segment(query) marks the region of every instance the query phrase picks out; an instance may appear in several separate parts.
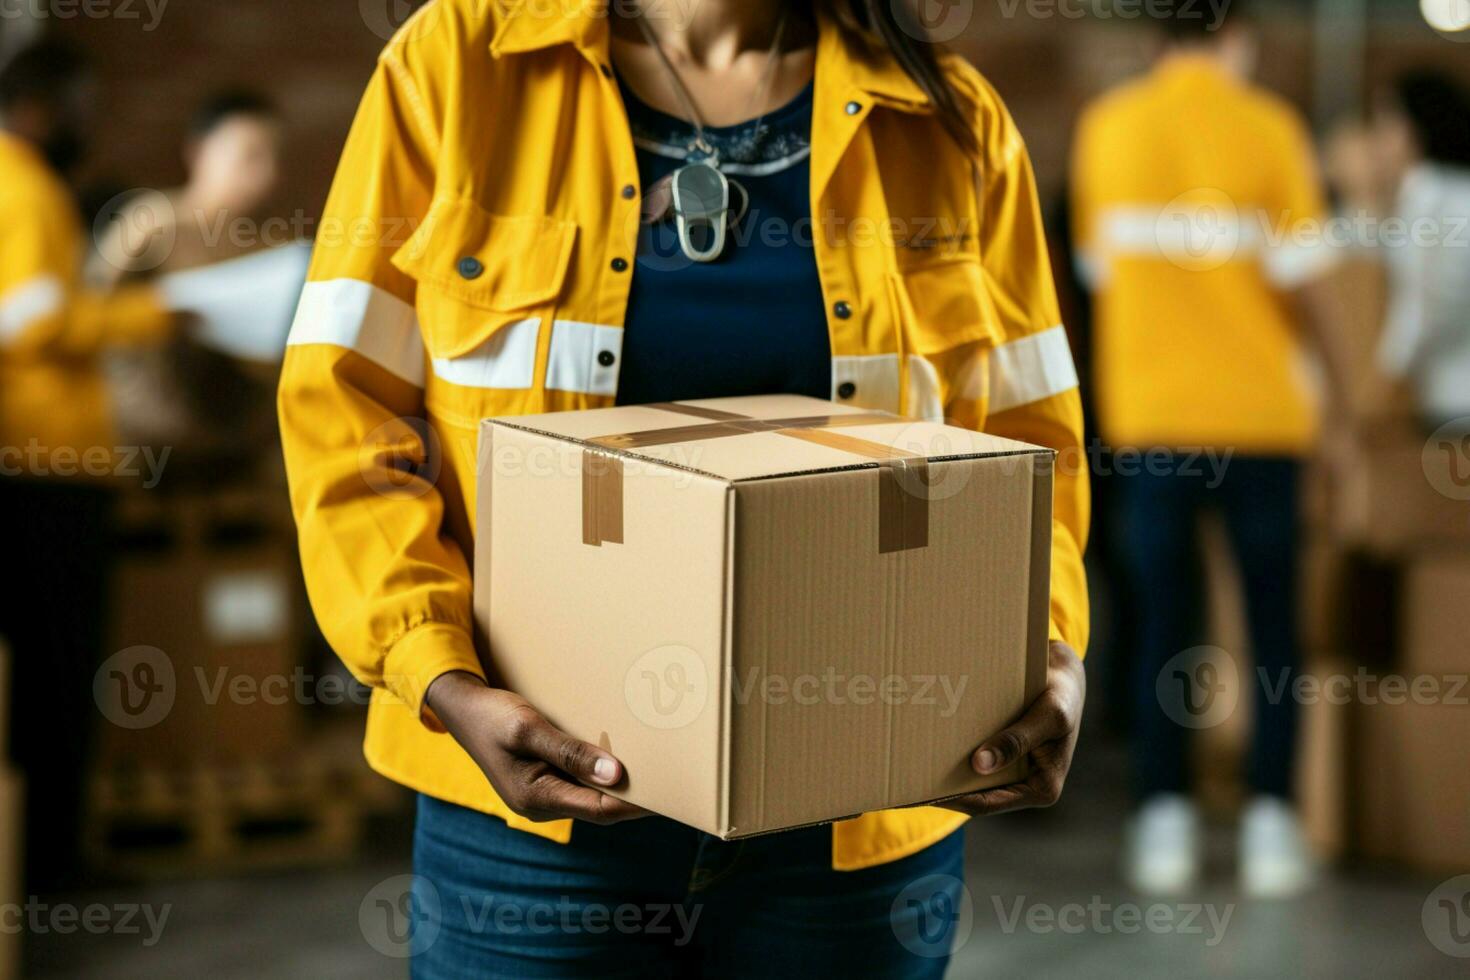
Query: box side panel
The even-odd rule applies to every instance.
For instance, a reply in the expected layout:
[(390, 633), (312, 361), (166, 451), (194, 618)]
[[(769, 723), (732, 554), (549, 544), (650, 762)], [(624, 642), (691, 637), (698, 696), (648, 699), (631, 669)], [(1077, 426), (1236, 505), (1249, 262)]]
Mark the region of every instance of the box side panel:
[(622, 466), (622, 542), (584, 543), (584, 451), (574, 443), (497, 426), (493, 454), (478, 527), (489, 530), (488, 578), (478, 573), (476, 608), (488, 638), (487, 667), (506, 687), (523, 695), (555, 724), (579, 738), (605, 746), (626, 765), (628, 779), (613, 794), (701, 829), (718, 830), (720, 788), (720, 710), (726, 558), (726, 484), (687, 473), (646, 465)]
[(1029, 658), (1026, 687), (1027, 705), (1041, 694), (1045, 687), (1048, 659), (1050, 620), (1052, 519), (1055, 457), (1045, 454), (1033, 457), (1033, 501), (1031, 523), (1031, 569), (1029, 629)]
[(979, 778), (968, 765), (974, 748), (1018, 715), (1025, 705), (1031, 625), (1033, 479), (1030, 456), (959, 460), (931, 464), (928, 490), (928, 546), (879, 554), (879, 473), (869, 469), (780, 479), (738, 485), (732, 701), (732, 835), (737, 836), (949, 796), (1017, 779), (1017, 770)]

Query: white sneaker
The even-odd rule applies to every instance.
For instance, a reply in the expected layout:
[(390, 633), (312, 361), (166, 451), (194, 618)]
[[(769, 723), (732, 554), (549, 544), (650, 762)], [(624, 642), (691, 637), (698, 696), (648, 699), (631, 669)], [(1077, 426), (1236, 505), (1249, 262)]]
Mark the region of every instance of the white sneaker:
[(1316, 878), (1315, 862), (1295, 812), (1286, 801), (1270, 796), (1257, 796), (1247, 807), (1241, 823), (1239, 845), (1239, 868), (1242, 887), (1248, 895), (1258, 898), (1288, 898), (1299, 894), (1311, 886)]
[(1202, 846), (1199, 814), (1193, 802), (1180, 794), (1159, 794), (1146, 800), (1130, 824), (1125, 854), (1125, 875), (1130, 886), (1138, 892), (1151, 895), (1170, 895), (1187, 891), (1198, 882), (1202, 861)]

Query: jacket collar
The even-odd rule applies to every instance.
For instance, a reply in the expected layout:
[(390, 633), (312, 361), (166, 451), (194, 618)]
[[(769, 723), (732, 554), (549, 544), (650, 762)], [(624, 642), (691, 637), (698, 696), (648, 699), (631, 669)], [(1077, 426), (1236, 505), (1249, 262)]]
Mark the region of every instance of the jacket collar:
[(492, 53), (497, 55), (526, 53), (569, 42), (585, 53), (595, 55), (605, 52), (607, 43), (607, 18), (609, 14), (607, 0), (492, 0), (492, 4), (499, 10), (499, 20), (491, 44)]
[[(492, 0), (501, 10), (500, 20), (490, 47), (495, 56), (530, 52), (566, 43), (575, 46), (594, 63), (605, 63), (608, 49), (608, 0)], [(864, 45), (847, 37), (841, 27), (822, 14), (818, 22), (817, 69), (833, 92), (864, 92), (886, 106), (906, 111), (929, 112), (930, 99), (887, 51), (863, 52)]]

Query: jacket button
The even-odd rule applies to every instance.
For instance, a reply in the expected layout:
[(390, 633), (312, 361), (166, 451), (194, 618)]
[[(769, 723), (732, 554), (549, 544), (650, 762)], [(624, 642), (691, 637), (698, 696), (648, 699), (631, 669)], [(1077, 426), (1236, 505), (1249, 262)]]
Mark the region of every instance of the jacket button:
[(611, 351), (603, 350), (598, 353), (597, 358), (598, 363), (603, 367), (611, 367), (616, 361), (616, 357)]
[(839, 398), (844, 400), (852, 398), (856, 392), (856, 384), (850, 381), (840, 383), (837, 389), (837, 393)]
[(625, 199), (633, 199), (637, 193), (636, 187), (632, 184), (626, 184), (621, 189), (621, 196)]
[(621, 257), (616, 257), (611, 262), (611, 267), (613, 271), (622, 273), (628, 269), (628, 264), (627, 260)]
[(483, 265), (479, 260), (472, 256), (467, 256), (460, 259), (457, 266), (459, 274), (465, 279), (470, 280), (476, 279), (483, 273), (484, 269)]
[(850, 116), (854, 116), (860, 113), (862, 109), (861, 103), (854, 101), (849, 101), (845, 107), (845, 112)]
[(610, 79), (614, 77), (614, 73), (612, 67), (606, 63), (599, 64), (599, 69), (604, 76)]
[(839, 301), (834, 304), (833, 311), (834, 315), (839, 319), (845, 320), (850, 318), (852, 314), (852, 309), (849, 303), (845, 301)]

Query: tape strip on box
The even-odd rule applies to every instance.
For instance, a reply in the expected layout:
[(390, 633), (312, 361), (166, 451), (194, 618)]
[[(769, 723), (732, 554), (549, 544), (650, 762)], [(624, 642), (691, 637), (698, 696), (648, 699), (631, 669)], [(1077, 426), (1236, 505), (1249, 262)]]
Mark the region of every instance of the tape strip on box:
[(764, 420), (697, 406), (671, 402), (646, 406), (706, 420), (699, 424), (608, 435), (587, 440), (590, 447), (582, 452), (582, 478), (583, 542), (591, 546), (623, 542), (623, 469), (620, 457), (596, 449), (626, 450), (742, 435), (757, 432), (772, 432), (859, 455), (879, 463), (879, 552), (885, 554), (928, 546), (928, 466), (925, 457), (831, 429), (896, 422), (900, 417), (887, 413), (858, 413)]

